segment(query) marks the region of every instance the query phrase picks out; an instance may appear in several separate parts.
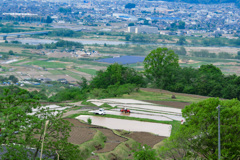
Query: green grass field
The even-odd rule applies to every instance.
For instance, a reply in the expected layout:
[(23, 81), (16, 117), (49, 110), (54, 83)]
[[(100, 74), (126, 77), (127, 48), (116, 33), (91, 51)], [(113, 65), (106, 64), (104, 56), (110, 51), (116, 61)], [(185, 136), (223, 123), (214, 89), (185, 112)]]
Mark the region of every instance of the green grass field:
[(131, 95), (126, 94), (119, 98), (133, 99), (140, 100), (146, 100), (163, 101), (170, 101), (187, 102), (192, 103), (202, 101), (200, 100), (204, 100), (204, 98), (198, 98), (185, 96), (181, 95), (177, 95), (175, 100), (171, 98), (172, 94), (160, 93), (159, 91), (158, 93), (154, 92), (148, 92), (140, 90), (139, 92), (134, 92), (130, 94)]
[(78, 80), (81, 80), (82, 76), (76, 73), (66, 70), (51, 70), (47, 71), (54, 75), (69, 75), (69, 76)]
[(96, 73), (97, 71), (93, 69), (82, 68), (78, 68), (75, 70), (79, 70), (78, 71), (86, 73), (92, 75), (96, 75)]
[(36, 65), (41, 67), (50, 68), (65, 68), (66, 66), (66, 64), (57, 62), (53, 62), (45, 61), (35, 60), (37, 61), (34, 61), (30, 62), (24, 64), (26, 65)]

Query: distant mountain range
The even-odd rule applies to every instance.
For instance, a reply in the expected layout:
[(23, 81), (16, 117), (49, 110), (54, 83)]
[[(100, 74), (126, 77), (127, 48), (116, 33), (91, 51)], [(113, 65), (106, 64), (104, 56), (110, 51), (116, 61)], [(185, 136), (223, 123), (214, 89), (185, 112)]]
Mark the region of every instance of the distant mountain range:
[(227, 3), (235, 3), (239, 8), (240, 6), (240, 0), (165, 0), (163, 1), (174, 2), (180, 2), (193, 3), (208, 4), (212, 4)]

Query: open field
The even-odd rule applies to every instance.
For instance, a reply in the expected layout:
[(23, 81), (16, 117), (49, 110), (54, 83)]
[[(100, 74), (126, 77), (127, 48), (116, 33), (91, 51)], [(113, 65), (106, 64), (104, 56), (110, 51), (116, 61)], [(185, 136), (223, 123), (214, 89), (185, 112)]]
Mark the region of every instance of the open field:
[[(170, 101), (171, 103), (176, 102), (176, 103), (181, 102), (189, 103), (198, 102), (207, 98), (209, 97), (207, 97), (194, 95), (190, 95), (182, 93), (169, 92), (169, 91), (154, 89), (144, 89), (144, 88), (137, 92), (132, 93), (129, 95), (124, 94), (123, 97), (120, 98), (133, 99), (147, 101)], [(174, 95), (176, 96), (176, 99), (172, 99), (171, 96)]]
[[(73, 119), (64, 119), (66, 120), (73, 124), (72, 130), (70, 133), (70, 137), (68, 141), (74, 144), (78, 144), (80, 148), (84, 148), (88, 147), (90, 151), (88, 156), (90, 156), (89, 160), (90, 159), (95, 158), (93, 159), (97, 159), (100, 157), (110, 155), (118, 157), (118, 148), (121, 148), (122, 146), (123, 145), (128, 147), (128, 150), (124, 151), (123, 149), (124, 154), (131, 156), (131, 150), (133, 146), (134, 143), (138, 142), (144, 144), (146, 144), (152, 147), (163, 140), (165, 137), (159, 136), (144, 132), (133, 132), (113, 131), (110, 129), (93, 125), (89, 125), (85, 123), (80, 122), (79, 120)], [(99, 132), (103, 134), (106, 138), (106, 140), (103, 147), (98, 143), (96, 138), (94, 138)], [(91, 152), (95, 152), (95, 155), (91, 155)], [(88, 146), (92, 144), (94, 144), (94, 146)], [(110, 158), (104, 158), (107, 159), (112, 159)], [(87, 154), (86, 151), (85, 154)]]
[(24, 64), (27, 65), (34, 65), (47, 68), (65, 68), (66, 66), (66, 64), (53, 61), (40, 61), (36, 60), (38, 61), (34, 61), (30, 62)]
[[(132, 120), (126, 120), (111, 118), (101, 117), (86, 115), (81, 115), (75, 118), (78, 119), (83, 120), (86, 122), (88, 118), (91, 118), (92, 120), (92, 124), (94, 125), (103, 126), (112, 129), (132, 131), (141, 132), (141, 131), (146, 132), (150, 132), (157, 135), (162, 136), (169, 137), (171, 134), (171, 125), (158, 123), (145, 122), (141, 122)], [(147, 126), (149, 127), (144, 127)]]
[(96, 70), (92, 69), (84, 68), (78, 68), (75, 70), (79, 70), (78, 71), (86, 73), (92, 75), (96, 75)]

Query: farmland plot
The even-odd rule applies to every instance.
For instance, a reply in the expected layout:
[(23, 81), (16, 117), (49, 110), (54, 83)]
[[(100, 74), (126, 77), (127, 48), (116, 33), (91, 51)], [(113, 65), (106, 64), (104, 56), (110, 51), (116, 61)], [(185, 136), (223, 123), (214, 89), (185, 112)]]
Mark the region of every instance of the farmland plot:
[(143, 122), (132, 120), (127, 120), (111, 118), (102, 117), (86, 115), (81, 115), (75, 118), (78, 119), (83, 120), (87, 122), (87, 119), (90, 118), (92, 119), (92, 124), (102, 126), (113, 129), (117, 129), (130, 131), (145, 132), (149, 132), (162, 136), (169, 137), (171, 133), (172, 126), (168, 124), (155, 123), (147, 122)]
[[(172, 121), (174, 120), (179, 121), (184, 120), (184, 119), (181, 114), (181, 109), (174, 108), (161, 106), (151, 103), (137, 100), (129, 99), (102, 99), (100, 100), (95, 99), (89, 100), (87, 100), (94, 104), (98, 106), (100, 106), (105, 103), (113, 107), (117, 107), (119, 109), (116, 109), (106, 110), (106, 114), (111, 115), (126, 116), (130, 117), (139, 118), (149, 119), (161, 121)], [(130, 113), (125, 114), (120, 112), (119, 108), (126, 108), (130, 109), (131, 113), (129, 114)]]

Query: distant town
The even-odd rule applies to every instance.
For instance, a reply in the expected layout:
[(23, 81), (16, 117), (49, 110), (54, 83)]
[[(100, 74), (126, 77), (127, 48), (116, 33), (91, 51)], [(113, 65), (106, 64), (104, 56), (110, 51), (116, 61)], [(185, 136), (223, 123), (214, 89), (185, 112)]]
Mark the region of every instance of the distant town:
[(195, 36), (217, 37), (222, 36), (229, 38), (239, 35), (240, 11), (233, 3), (213, 4), (192, 4), (179, 2), (147, 1), (98, 1), (85, 0), (81, 1), (77, 0), (31, 0), (31, 2), (24, 0), (2, 0), (0, 3), (0, 20), (12, 20), (20, 22), (25, 22), (32, 23), (39, 25), (43, 22), (49, 22), (55, 24), (57, 28), (61, 24), (69, 24), (69, 28), (70, 30), (73, 24), (78, 25), (78, 29), (90, 31), (95, 29), (103, 31), (113, 31), (122, 32), (120, 31), (139, 33), (159, 33), (164, 35)]

